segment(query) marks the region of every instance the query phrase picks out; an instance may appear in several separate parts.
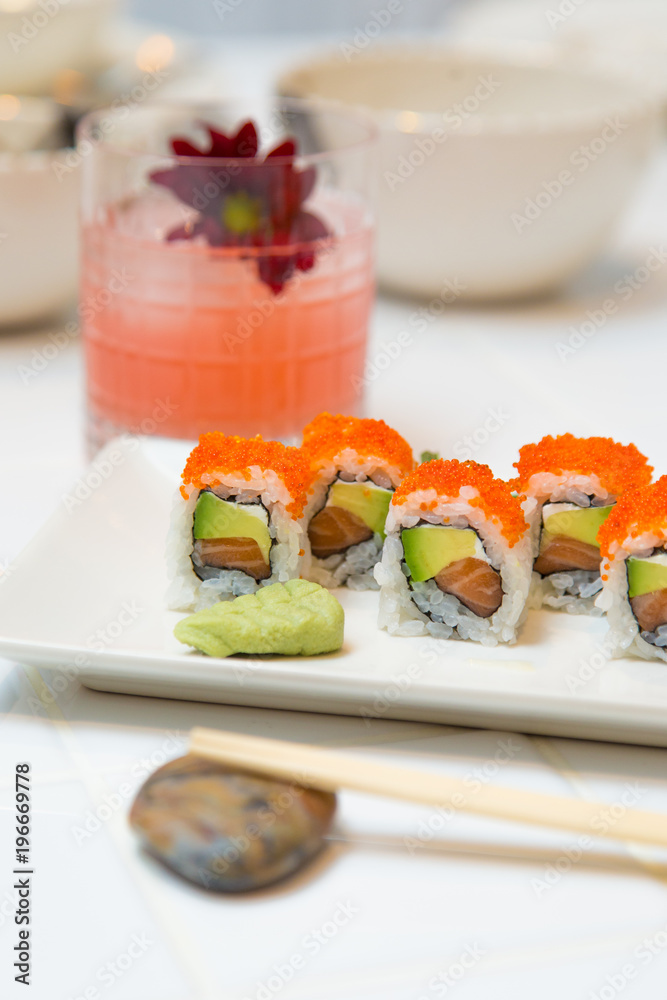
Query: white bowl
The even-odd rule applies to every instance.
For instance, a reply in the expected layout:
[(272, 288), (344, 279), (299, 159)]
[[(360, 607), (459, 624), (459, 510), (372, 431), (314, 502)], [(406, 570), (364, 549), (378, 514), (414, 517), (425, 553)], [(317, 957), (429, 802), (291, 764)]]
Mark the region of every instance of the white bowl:
[(606, 68), (624, 66), (647, 78), (662, 94), (663, 113), (667, 112), (667, 5), (664, 0), (587, 0), (572, 11), (572, 3), (558, 4), (551, 0), (477, 0), (473, 3), (457, 5), (448, 26), (450, 38), (458, 45), (473, 45), (478, 51), (480, 43), (493, 46), (496, 52), (518, 43), (548, 46), (561, 58), (586, 60), (588, 64)]
[(96, 71), (106, 60), (106, 35), (112, 18), (118, 11), (118, 0), (8, 0), (0, 5), (0, 35), (3, 41), (0, 63), (0, 93), (7, 92), (29, 94), (51, 93), (60, 73), (65, 70), (74, 70), (82, 72)]
[(488, 54), (404, 46), (322, 57), (283, 76), (277, 85), (281, 94), (332, 99), (364, 108), (374, 116), (380, 128), (378, 268), (380, 282), (396, 290), (422, 295), (475, 300), (513, 298), (554, 291), (598, 254), (633, 191), (659, 131), (659, 102), (641, 81), (577, 67), (511, 60)]
[(0, 153), (0, 325), (34, 322), (54, 316), (73, 304), (76, 298), (78, 268), (77, 235), (77, 214), (79, 170), (53, 170), (54, 162), (64, 163), (68, 150), (49, 152), (38, 151), (19, 154)]

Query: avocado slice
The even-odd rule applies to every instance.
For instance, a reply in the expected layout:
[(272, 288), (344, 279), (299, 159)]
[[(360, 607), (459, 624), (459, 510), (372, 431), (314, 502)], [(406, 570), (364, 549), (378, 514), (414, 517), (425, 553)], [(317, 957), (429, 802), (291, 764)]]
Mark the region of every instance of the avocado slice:
[(655, 556), (645, 559), (630, 557), (627, 561), (628, 582), (629, 586), (628, 595), (630, 599), (667, 588), (667, 554), (661, 553)]
[(475, 531), (471, 529), (461, 529), (438, 525), (423, 525), (403, 530), (401, 536), (406, 562), (413, 582), (423, 582), (436, 576), (442, 569), (459, 560), (471, 557), (479, 558), (488, 561), (481, 542)]
[(268, 513), (262, 505), (242, 503), (221, 499), (208, 490), (200, 494), (195, 510), (193, 531), (195, 540), (219, 538), (249, 538), (256, 542), (267, 564), (269, 563), (269, 555), (272, 542), (268, 526)]
[(326, 506), (335, 506), (346, 510), (355, 515), (373, 532), (385, 537), (385, 523), (392, 496), (392, 491), (377, 486), (369, 482), (355, 483), (349, 483), (338, 481), (331, 485)]
[(599, 529), (613, 509), (613, 505), (598, 507), (581, 508), (576, 505), (567, 503), (546, 504), (543, 510), (543, 524), (545, 532), (551, 536), (562, 535), (598, 547), (597, 536)]

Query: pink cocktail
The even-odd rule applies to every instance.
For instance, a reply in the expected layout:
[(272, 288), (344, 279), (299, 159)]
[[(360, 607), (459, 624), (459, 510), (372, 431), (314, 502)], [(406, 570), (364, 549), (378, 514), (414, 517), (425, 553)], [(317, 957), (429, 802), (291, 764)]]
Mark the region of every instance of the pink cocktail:
[[(285, 166), (286, 178), (307, 178), (308, 197), (298, 208), (306, 222), (257, 240), (257, 222), (266, 185), (260, 167), (235, 172), (233, 160), (155, 155), (160, 136), (197, 132), (197, 120), (219, 126), (240, 116), (214, 109), (140, 109), (116, 132), (103, 132), (100, 112), (87, 121), (83, 135), (91, 138), (83, 205), (81, 311), (86, 356), (89, 433), (94, 448), (124, 430), (193, 439), (206, 430), (296, 440), (303, 425), (318, 411), (359, 412), (368, 323), (373, 296), (373, 227), (367, 191), (372, 132), (365, 119), (336, 110), (286, 102), (260, 133), (272, 147), (284, 141), (284, 132), (298, 136), (298, 150), (310, 150)], [(245, 245), (217, 245), (220, 214), (235, 227), (232, 236), (251, 231)], [(272, 212), (282, 203), (280, 156), (269, 167)], [(193, 182), (184, 197), (204, 206), (203, 211), (183, 203), (169, 187), (182, 191), (193, 170), (197, 195), (192, 199)], [(169, 186), (154, 181), (166, 176)]]

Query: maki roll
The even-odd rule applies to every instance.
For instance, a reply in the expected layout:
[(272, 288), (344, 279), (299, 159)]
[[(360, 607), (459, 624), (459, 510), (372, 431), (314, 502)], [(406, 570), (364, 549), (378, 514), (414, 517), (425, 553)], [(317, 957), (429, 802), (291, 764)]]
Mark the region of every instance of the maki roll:
[(599, 532), (602, 566), (603, 591), (597, 598), (598, 607), (607, 613), (609, 628), (609, 644), (615, 656), (631, 651), (643, 658), (667, 661), (667, 476), (663, 476), (655, 484), (627, 491), (620, 499)]
[(602, 613), (595, 605), (595, 596), (602, 588), (598, 532), (610, 514), (619, 496), (627, 489), (650, 483), (652, 470), (646, 459), (633, 444), (623, 445), (602, 437), (577, 438), (569, 433), (557, 437), (547, 436), (538, 443), (521, 447), (519, 461), (514, 464), (518, 474), (512, 485), (527, 498), (525, 507), (531, 528), (534, 562), (529, 606), (538, 608), (544, 605), (572, 613)]
[(387, 535), (382, 561), (376, 568), (376, 578), (381, 587), (379, 625), (395, 635), (431, 635), (435, 637), (471, 639), (488, 646), (514, 641), (528, 595), (532, 563), (529, 530), (520, 501), (504, 482), (495, 478), (488, 467), (474, 462), (438, 459), (422, 464), (402, 482), (393, 496), (387, 521)]
[(308, 463), (299, 449), (257, 437), (246, 439), (213, 432), (202, 435), (187, 461), (182, 477), (183, 481), (174, 511), (167, 553), (171, 582), (168, 598), (169, 606), (175, 610), (197, 610), (219, 601), (254, 592), (261, 586), (300, 577), (304, 552), (304, 532), (301, 520), (311, 479)]
[(311, 554), (309, 579), (329, 588), (346, 585), (353, 589), (377, 589), (373, 569), (381, 555), (385, 534), (385, 521), (394, 489), (414, 465), (411, 448), (401, 436), (382, 421), (322, 413), (304, 429), (302, 449), (310, 464), (314, 482), (306, 513), (308, 545)]

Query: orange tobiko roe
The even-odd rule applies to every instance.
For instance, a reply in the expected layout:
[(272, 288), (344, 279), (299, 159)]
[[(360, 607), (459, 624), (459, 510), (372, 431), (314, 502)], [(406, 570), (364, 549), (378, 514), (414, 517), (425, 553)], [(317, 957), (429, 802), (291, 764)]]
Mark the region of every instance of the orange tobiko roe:
[(628, 537), (635, 538), (645, 533), (666, 531), (667, 527), (667, 476), (663, 476), (654, 484), (629, 490), (620, 498), (600, 528), (597, 536), (602, 556), (608, 559), (611, 555), (611, 546), (615, 541), (620, 547)]
[(346, 448), (351, 448), (364, 457), (372, 457), (380, 459), (388, 465), (397, 467), (402, 477), (414, 468), (414, 461), (411, 448), (405, 440), (382, 420), (336, 415), (324, 412), (315, 417), (304, 429), (302, 448), (314, 465), (323, 460), (330, 460)]
[(509, 484), (521, 492), (527, 489), (531, 476), (537, 473), (550, 472), (557, 474), (568, 472), (597, 476), (602, 486), (612, 494), (619, 495), (629, 488), (650, 484), (653, 469), (647, 459), (633, 444), (622, 445), (609, 438), (598, 437), (578, 438), (569, 433), (557, 437), (546, 436), (539, 443), (525, 445), (519, 450), (520, 459), (514, 464), (519, 476)]
[[(185, 499), (188, 495), (185, 486), (192, 485), (199, 489), (219, 483), (223, 475), (234, 475), (249, 480), (251, 476), (250, 467), (257, 466), (264, 472), (270, 470), (275, 471), (285, 485), (294, 500), (285, 509), (297, 519), (302, 514), (312, 480), (312, 475), (308, 461), (299, 448), (286, 446), (277, 441), (266, 441), (260, 436), (248, 439), (235, 436), (227, 436), (220, 432), (209, 432), (200, 436), (199, 443), (190, 454), (182, 474), (183, 485), (180, 490)], [(207, 476), (206, 482), (201, 478)]]
[[(513, 496), (507, 483), (495, 477), (489, 467), (470, 460), (465, 461), (436, 459), (420, 465), (400, 483), (391, 501), (395, 505), (404, 504), (412, 493), (433, 488), (441, 499), (457, 500), (462, 486), (473, 486), (478, 492), (478, 496), (467, 501), (472, 507), (479, 507), (491, 521), (500, 525), (501, 532), (512, 548), (529, 529), (521, 505), (521, 498)], [(433, 502), (428, 505), (432, 510), (437, 503)], [(421, 504), (422, 510), (427, 505)]]

